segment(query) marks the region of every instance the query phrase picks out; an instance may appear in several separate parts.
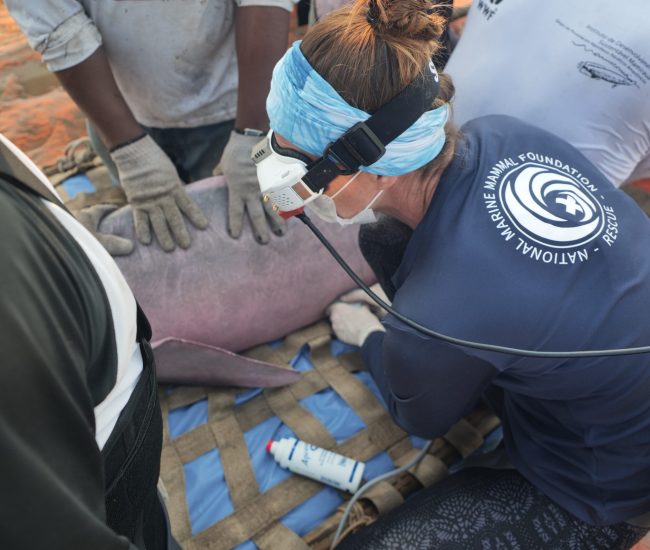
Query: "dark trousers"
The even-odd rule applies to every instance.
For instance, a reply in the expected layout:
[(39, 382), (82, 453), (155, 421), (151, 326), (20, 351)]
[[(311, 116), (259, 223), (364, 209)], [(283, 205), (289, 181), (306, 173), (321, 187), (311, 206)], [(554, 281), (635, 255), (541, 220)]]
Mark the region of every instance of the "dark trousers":
[(515, 470), (479, 468), (467, 468), (431, 487), (422, 491), (372, 525), (345, 540), (338, 548), (342, 550), (434, 549), (455, 550), (628, 550), (643, 537), (647, 529), (624, 522), (604, 527), (590, 525), (577, 518), (546, 497)]
[(106, 482), (106, 523), (113, 531), (126, 537), (141, 550), (175, 550), (179, 548), (172, 536), (164, 507), (157, 490), (162, 446), (162, 419), (158, 396), (153, 353), (147, 339), (140, 337), (141, 325), (140, 317), (144, 317), (140, 312), (138, 327), (141, 353), (143, 358), (143, 372), (127, 404), (120, 414), (115, 427), (102, 451)]
[[(220, 123), (192, 128), (143, 128), (161, 148), (174, 164), (182, 181), (188, 183), (210, 177), (214, 169), (219, 162), (234, 125), (234, 119)], [(118, 171), (110, 156), (108, 151), (90, 123), (87, 121), (87, 129), (94, 148), (108, 169), (115, 185), (119, 182)]]

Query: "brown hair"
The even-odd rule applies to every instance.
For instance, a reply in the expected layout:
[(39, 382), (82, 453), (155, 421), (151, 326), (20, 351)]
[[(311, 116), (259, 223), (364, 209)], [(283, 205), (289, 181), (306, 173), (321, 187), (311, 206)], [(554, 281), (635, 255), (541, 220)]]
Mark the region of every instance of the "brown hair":
[[(421, 73), (428, 67), (429, 62), (442, 47), (439, 40), (444, 30), (445, 19), (436, 13), (431, 0), (358, 0), (333, 12), (314, 25), (307, 33), (301, 45), (303, 53), (317, 72), (332, 85), (349, 104), (367, 112), (373, 112), (396, 96)], [(440, 72), (440, 91), (432, 106), (436, 108), (450, 101), (454, 92), (453, 82), (446, 74)], [(448, 154), (440, 155), (424, 168), (428, 171), (444, 157), (448, 161), (453, 153), (455, 132), (448, 123), (447, 139), (443, 151)]]

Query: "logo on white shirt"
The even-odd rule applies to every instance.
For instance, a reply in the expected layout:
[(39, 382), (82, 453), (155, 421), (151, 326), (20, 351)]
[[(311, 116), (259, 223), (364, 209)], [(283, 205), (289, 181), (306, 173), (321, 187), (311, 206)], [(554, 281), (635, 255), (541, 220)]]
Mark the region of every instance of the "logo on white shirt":
[(498, 6), (502, 0), (478, 0), (476, 4), (476, 9), (485, 16), (489, 20), (496, 14), (498, 10)]
[(619, 71), (605, 67), (604, 65), (593, 62), (588, 62), (580, 62), (577, 66), (580, 72), (592, 79), (605, 81), (612, 84), (612, 88), (620, 85), (629, 86), (635, 84), (635, 82)]

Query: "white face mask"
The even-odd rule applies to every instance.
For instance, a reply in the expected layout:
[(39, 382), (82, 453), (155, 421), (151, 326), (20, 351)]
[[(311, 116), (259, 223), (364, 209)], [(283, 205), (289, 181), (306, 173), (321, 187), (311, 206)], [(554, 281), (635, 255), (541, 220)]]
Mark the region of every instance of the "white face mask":
[(376, 219), (374, 212), (371, 207), (382, 194), (383, 190), (379, 191), (371, 200), (365, 208), (350, 218), (341, 218), (337, 212), (335, 203), (333, 199), (352, 183), (361, 173), (360, 171), (350, 178), (346, 184), (333, 195), (329, 196), (322, 194), (317, 197), (305, 205), (318, 217), (324, 221), (330, 223), (337, 223), (341, 225), (361, 224), (374, 222)]

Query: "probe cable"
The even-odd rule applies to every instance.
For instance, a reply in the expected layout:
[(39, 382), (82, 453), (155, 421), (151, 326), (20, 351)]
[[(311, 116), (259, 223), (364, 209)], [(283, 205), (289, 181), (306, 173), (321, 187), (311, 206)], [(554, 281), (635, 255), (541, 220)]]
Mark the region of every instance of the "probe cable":
[(338, 542), (344, 527), (351, 512), (353, 506), (361, 497), (365, 492), (373, 486), (384, 480), (404, 472), (414, 466), (422, 460), (430, 448), (432, 441), (427, 441), (414, 458), (406, 464), (398, 468), (382, 474), (367, 482), (361, 487), (357, 491), (352, 497), (345, 508), (343, 515), (339, 523), (330, 547), (330, 550), (334, 549)]
[(344, 260), (306, 214), (303, 212), (295, 216), (306, 224), (346, 272), (363, 291), (377, 304), (404, 324), (427, 336), (453, 344), (486, 351), (530, 357), (545, 358), (577, 358), (615, 356), (650, 353), (650, 346), (578, 351), (546, 351), (530, 350), (471, 341), (443, 334), (432, 330), (416, 322), (395, 310), (372, 291)]

